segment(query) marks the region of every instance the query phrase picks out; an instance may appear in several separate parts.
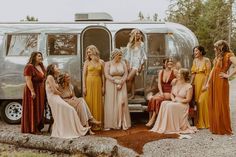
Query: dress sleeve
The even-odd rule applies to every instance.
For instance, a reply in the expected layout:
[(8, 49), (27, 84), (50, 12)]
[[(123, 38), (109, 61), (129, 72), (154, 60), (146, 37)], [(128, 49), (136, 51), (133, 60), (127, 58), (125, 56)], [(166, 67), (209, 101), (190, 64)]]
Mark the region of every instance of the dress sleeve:
[(24, 76), (33, 76), (34, 74), (34, 68), (32, 64), (27, 64), (24, 70)]
[(191, 68), (191, 72), (192, 74), (196, 73), (196, 70), (195, 61), (194, 59), (193, 64)]
[(125, 50), (124, 57), (125, 60), (129, 62), (130, 62), (131, 58), (130, 45), (131, 44), (128, 44)]
[(141, 64), (142, 64), (146, 61), (144, 60), (148, 60), (147, 59), (146, 53), (143, 41), (141, 44)]

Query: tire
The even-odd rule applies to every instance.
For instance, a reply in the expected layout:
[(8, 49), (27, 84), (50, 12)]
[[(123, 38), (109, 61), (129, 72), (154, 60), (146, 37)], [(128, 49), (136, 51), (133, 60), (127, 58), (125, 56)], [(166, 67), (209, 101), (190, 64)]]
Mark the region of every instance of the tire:
[(1, 117), (6, 123), (13, 124), (19, 124), (21, 122), (22, 112), (22, 106), (21, 101), (16, 101), (12, 100), (14, 101), (4, 101), (1, 105)]

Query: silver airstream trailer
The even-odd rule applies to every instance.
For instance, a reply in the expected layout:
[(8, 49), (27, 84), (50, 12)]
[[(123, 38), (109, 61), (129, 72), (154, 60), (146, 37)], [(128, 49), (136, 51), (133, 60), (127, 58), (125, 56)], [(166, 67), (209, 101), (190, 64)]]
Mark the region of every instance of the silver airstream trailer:
[(26, 22), (12, 23), (0, 23), (0, 99), (1, 115), (2, 119), (9, 123), (19, 123), (22, 111), (21, 106), (21, 100), (25, 83), (23, 75), (23, 70), (32, 51), (41, 51), (43, 54), (45, 66), (54, 62), (58, 63), (59, 68), (70, 73), (72, 82), (75, 87), (75, 92), (77, 96), (81, 96), (82, 91), (82, 68), (85, 57), (85, 50), (88, 45), (92, 44), (98, 47), (101, 59), (108, 61), (110, 57), (110, 53), (113, 48), (118, 48), (125, 49), (129, 39), (129, 34), (132, 29), (136, 28), (141, 29), (148, 59), (142, 72), (136, 79), (136, 98), (129, 101), (130, 112), (141, 112), (145, 110), (146, 100), (145, 96), (152, 85), (152, 78), (157, 75), (157, 71), (162, 67), (162, 59), (167, 56), (171, 56), (181, 61), (183, 67), (190, 67), (192, 60), (192, 48), (198, 44), (197, 38), (189, 29), (182, 25), (175, 23), (169, 23), (165, 22), (161, 23), (153, 22), (113, 22), (111, 17), (106, 14), (105, 18), (99, 18), (94, 14), (77, 14), (77, 22), (57, 23)]

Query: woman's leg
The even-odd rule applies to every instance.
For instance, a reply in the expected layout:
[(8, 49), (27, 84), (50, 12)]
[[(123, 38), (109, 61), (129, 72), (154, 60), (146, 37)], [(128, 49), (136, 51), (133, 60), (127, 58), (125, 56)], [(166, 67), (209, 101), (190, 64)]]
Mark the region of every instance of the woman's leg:
[(129, 82), (131, 86), (131, 97), (130, 95), (129, 99), (133, 99), (135, 96), (135, 77), (137, 70), (136, 69), (132, 69), (128, 75), (127, 80)]

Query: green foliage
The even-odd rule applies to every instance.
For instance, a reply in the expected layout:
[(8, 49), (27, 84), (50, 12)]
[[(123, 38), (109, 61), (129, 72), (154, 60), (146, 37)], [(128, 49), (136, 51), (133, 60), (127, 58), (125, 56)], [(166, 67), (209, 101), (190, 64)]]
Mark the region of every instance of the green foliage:
[(25, 19), (21, 20), (22, 21), (38, 21), (38, 18), (36, 18), (33, 16), (31, 16), (27, 15)]
[[(171, 0), (171, 4), (168, 10), (168, 16), (166, 20), (168, 21), (180, 23), (184, 25), (193, 31), (199, 40), (199, 44), (205, 47), (207, 51), (207, 56), (214, 59), (213, 45), (216, 41), (221, 39), (229, 41), (229, 37), (231, 40), (231, 47), (233, 51), (236, 46), (236, 33), (234, 20), (235, 16), (230, 16), (234, 10), (232, 10), (233, 0)], [(232, 27), (230, 27), (231, 25), (232, 23)]]

